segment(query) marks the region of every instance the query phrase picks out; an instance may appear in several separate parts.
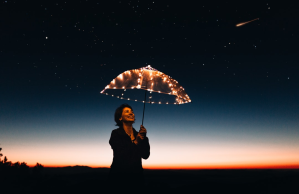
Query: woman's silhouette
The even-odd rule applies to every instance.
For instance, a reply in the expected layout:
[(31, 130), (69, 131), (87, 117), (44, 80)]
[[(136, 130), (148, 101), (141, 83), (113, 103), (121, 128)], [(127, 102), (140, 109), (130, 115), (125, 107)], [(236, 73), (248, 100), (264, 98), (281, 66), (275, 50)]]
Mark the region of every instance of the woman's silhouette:
[(135, 116), (132, 107), (127, 104), (123, 104), (116, 109), (114, 117), (116, 125), (120, 127), (112, 131), (111, 136), (109, 142), (113, 151), (113, 161), (110, 170), (110, 176), (114, 185), (121, 186), (117, 189), (121, 189), (122, 186), (128, 187), (133, 189), (140, 186), (144, 184), (143, 176), (142, 159), (147, 159), (150, 154), (150, 147), (148, 138), (146, 136), (147, 131), (141, 124), (139, 132), (134, 129), (132, 125), (135, 120)]

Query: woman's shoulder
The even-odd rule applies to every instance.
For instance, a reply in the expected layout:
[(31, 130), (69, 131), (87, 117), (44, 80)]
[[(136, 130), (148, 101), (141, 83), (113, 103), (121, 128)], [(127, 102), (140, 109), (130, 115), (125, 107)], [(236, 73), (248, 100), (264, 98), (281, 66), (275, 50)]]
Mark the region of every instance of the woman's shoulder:
[(121, 132), (121, 128), (119, 128), (112, 130), (112, 132), (110, 133), (115, 134), (119, 134)]

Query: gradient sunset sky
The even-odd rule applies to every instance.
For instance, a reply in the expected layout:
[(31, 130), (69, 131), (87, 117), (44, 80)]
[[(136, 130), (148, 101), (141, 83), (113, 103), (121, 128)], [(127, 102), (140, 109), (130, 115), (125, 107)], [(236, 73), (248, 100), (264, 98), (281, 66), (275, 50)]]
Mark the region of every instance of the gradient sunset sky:
[[(298, 13), (295, 5), (283, 3), (271, 3), (267, 1), (231, 3), (220, 1), (193, 3), (166, 1), (78, 1), (74, 2), (70, 1), (34, 4), (26, 1), (8, 1), (1, 2), (0, 24), (0, 145), (3, 154), (12, 162), (25, 162), (32, 166), (38, 162), (45, 166), (63, 166), (84, 165), (94, 167), (108, 167), (112, 164), (113, 152), (108, 142), (112, 130), (117, 128), (114, 121), (114, 110), (123, 103), (129, 103), (133, 108), (136, 116), (135, 129), (139, 130), (142, 119), (143, 103), (116, 99), (99, 93), (111, 80), (124, 71), (150, 65), (154, 68), (174, 78), (184, 87), (192, 102), (184, 105), (168, 105), (146, 104), (144, 125), (150, 142), (151, 152), (149, 159), (143, 161), (143, 168), (299, 168), (299, 102)], [(237, 28), (237, 24), (255, 19), (260, 18)]]

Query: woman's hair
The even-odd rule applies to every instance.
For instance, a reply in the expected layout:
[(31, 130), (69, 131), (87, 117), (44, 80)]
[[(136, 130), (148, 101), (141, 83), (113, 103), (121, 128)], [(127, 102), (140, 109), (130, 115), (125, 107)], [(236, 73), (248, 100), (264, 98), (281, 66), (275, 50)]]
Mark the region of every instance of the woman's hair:
[(114, 119), (116, 123), (116, 126), (120, 126), (121, 128), (122, 124), (123, 126), (122, 121), (118, 120), (121, 118), (122, 114), (124, 108), (127, 107), (131, 109), (133, 111), (132, 107), (129, 105), (125, 103), (125, 104), (120, 105), (116, 110), (114, 115)]

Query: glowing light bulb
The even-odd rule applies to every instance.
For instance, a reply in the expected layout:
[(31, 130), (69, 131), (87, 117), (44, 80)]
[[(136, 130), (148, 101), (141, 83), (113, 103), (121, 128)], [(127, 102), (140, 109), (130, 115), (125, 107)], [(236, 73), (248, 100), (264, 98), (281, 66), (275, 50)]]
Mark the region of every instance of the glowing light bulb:
[(135, 101), (137, 101), (136, 99)]

